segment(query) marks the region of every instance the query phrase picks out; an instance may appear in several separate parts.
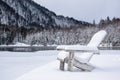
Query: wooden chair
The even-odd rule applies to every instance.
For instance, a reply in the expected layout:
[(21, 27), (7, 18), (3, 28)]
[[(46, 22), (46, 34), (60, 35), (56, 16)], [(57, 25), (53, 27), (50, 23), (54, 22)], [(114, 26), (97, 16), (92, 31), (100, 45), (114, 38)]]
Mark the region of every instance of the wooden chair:
[(68, 70), (71, 71), (72, 71), (72, 67), (74, 66), (82, 70), (87, 71), (92, 71), (95, 67), (89, 64), (89, 62), (93, 55), (97, 53), (98, 55), (99, 53), (98, 47), (101, 42), (102, 42), (105, 37), (107, 33), (105, 30), (102, 30), (100, 31), (95, 34), (94, 35), (88, 44), (88, 45), (83, 46), (79, 45), (62, 45), (57, 47), (57, 50), (61, 50), (58, 55), (57, 59), (60, 60), (60, 70), (64, 70), (65, 63), (69, 64), (68, 65)]

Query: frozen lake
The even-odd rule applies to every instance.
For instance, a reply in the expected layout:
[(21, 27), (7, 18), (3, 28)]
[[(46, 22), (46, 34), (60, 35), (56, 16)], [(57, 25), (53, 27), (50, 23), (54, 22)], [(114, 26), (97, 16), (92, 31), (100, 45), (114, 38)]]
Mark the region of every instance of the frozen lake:
[(39, 51), (42, 50), (40, 51), (47, 50), (55, 50), (56, 48), (56, 46), (0, 46), (0, 51), (8, 51), (21, 52), (30, 52)]
[[(20, 52), (32, 52), (37, 51), (50, 50), (55, 50), (56, 48), (56, 46), (0, 46), (0, 51), (7, 51)], [(120, 50), (120, 47), (99, 47), (100, 50)]]

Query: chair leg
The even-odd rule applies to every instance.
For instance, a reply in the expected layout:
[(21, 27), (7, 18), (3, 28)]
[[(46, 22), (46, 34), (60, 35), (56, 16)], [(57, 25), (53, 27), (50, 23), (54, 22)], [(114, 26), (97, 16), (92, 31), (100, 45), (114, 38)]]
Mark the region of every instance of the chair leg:
[(71, 53), (69, 53), (68, 62), (68, 71), (72, 71), (73, 65), (74, 53), (69, 52)]
[(65, 62), (64, 61), (60, 61), (60, 70), (64, 71)]

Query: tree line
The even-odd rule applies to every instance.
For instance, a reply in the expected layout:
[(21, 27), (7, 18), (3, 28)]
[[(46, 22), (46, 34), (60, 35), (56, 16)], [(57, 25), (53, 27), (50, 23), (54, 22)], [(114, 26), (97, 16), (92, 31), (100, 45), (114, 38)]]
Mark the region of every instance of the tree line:
[(112, 44), (112, 46), (120, 46), (120, 19), (118, 18), (113, 18), (111, 21), (108, 16), (107, 19), (103, 20), (101, 20), (99, 24), (95, 24), (95, 22), (94, 21), (94, 25), (81, 26), (74, 27), (76, 26), (72, 26), (68, 28), (53, 28), (43, 29), (36, 27), (20, 27), (12, 26), (0, 25), (0, 44), (7, 44), (5, 45), (11, 44), (15, 44), (17, 42), (21, 42), (32, 45), (36, 44), (39, 45), (45, 45), (43, 46), (50, 45), (56, 45), (67, 44), (65, 45), (72, 44), (87, 44), (90, 40), (93, 35), (93, 34), (102, 29), (105, 29), (108, 33), (108, 34), (104, 41), (102, 42), (108, 44), (108, 45)]

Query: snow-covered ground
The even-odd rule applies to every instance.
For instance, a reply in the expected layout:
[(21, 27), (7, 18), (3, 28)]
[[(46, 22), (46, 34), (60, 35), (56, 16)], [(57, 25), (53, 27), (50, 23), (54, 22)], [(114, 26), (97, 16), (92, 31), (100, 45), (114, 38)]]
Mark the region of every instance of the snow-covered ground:
[(57, 68), (59, 68), (59, 61), (56, 60), (57, 55), (58, 51), (38, 51), (33, 53), (31, 52), (0, 52), (0, 80), (119, 80), (120, 78), (119, 73), (120, 75), (120, 50), (107, 50), (103, 51), (99, 51), (101, 52), (101, 55), (97, 55), (93, 56), (92, 60), (90, 61), (91, 63), (92, 64), (96, 66), (96, 69), (91, 72), (83, 72), (74, 70), (73, 72), (65, 71), (61, 71)]
[(34, 52), (10, 52), (4, 51), (2, 52), (1, 50), (0, 55), (0, 80), (13, 80), (27, 72), (31, 71), (33, 69), (44, 65), (52, 61), (56, 60), (57, 52), (58, 51), (39, 51), (32, 53)]

